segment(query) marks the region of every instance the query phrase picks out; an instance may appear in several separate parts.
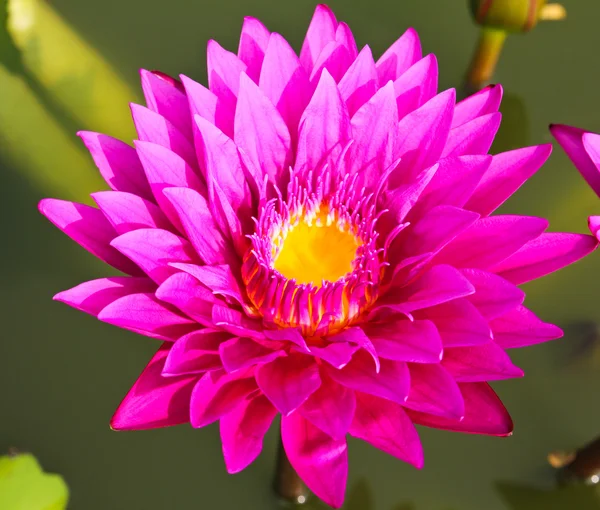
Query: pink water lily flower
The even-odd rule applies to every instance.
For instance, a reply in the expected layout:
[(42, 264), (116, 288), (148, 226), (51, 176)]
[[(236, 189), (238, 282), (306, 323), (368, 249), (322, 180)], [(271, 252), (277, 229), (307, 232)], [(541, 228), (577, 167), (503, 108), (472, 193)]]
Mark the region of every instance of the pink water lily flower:
[[(586, 181), (596, 194), (600, 197), (600, 134), (590, 132), (571, 126), (555, 124), (550, 126), (550, 131), (562, 147)], [(590, 231), (600, 240), (600, 216), (590, 216), (588, 220)]]
[(261, 451), (263, 436), (280, 413), (282, 442), (291, 464), (313, 492), (333, 507), (342, 505), (348, 470), (347, 435), (358, 438), (420, 469), (424, 457), (415, 424), (455, 431), (503, 436), (512, 433), (511, 418), (487, 381), (523, 376), (506, 351), (560, 337), (562, 330), (541, 320), (523, 305), (525, 294), (517, 286), (570, 264), (597, 248), (594, 236), (569, 233), (546, 233), (547, 221), (542, 218), (491, 214), (543, 164), (551, 152), (551, 145), (529, 147), (491, 156), (488, 152), (500, 123), (501, 86), (492, 86), (456, 104), (454, 90), (437, 91), (438, 71), (434, 55), (422, 56), (417, 34), (410, 28), (376, 61), (367, 45), (359, 51), (349, 28), (325, 6), (317, 6), (299, 56), (280, 34), (269, 32), (256, 18), (245, 19), (237, 55), (208, 42), (208, 88), (183, 75), (180, 82), (159, 73), (141, 72), (147, 106), (131, 105), (138, 136), (133, 147), (103, 134), (79, 133), (111, 190), (92, 194), (97, 207), (51, 199), (42, 200), (39, 210), (59, 228), (92, 253), (125, 274), (90, 281), (58, 294), (55, 298), (115, 326), (161, 340), (160, 347), (117, 410), (110, 425), (117, 430), (143, 429), (188, 423), (199, 428), (219, 420), (226, 469), (233, 474), (247, 467)]

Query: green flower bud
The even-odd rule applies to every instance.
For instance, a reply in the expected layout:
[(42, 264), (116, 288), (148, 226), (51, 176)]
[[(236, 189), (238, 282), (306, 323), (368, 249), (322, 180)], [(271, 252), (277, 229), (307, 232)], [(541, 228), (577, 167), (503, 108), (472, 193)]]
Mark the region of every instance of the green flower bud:
[(482, 26), (512, 32), (526, 32), (532, 29), (540, 19), (545, 20), (563, 19), (567, 13), (560, 4), (547, 4), (547, 0), (470, 0), (471, 12), (476, 22)]

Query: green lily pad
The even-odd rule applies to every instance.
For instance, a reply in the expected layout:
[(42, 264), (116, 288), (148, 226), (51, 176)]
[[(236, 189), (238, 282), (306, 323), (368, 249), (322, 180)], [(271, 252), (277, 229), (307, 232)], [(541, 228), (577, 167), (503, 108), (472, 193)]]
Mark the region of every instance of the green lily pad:
[(69, 495), (67, 485), (59, 475), (44, 473), (40, 465), (32, 454), (20, 454), (13, 456), (6, 456), (0, 457), (0, 508), (9, 510), (66, 510)]

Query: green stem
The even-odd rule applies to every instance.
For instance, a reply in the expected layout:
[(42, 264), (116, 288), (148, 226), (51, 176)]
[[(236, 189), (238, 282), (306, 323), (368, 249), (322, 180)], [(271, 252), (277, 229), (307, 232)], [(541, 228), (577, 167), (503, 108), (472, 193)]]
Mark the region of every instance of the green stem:
[(278, 457), (274, 482), (274, 489), (277, 495), (287, 504), (300, 505), (306, 502), (308, 495), (308, 490), (290, 463), (280, 438), (278, 450)]
[(485, 27), (481, 31), (480, 37), (467, 74), (467, 87), (473, 91), (479, 90), (489, 84), (492, 78), (507, 35), (507, 31)]

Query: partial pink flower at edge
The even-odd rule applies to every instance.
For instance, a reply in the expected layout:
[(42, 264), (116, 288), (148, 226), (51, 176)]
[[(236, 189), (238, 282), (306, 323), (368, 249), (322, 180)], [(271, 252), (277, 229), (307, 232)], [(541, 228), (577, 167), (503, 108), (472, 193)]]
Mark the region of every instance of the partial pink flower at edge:
[(282, 442), (293, 466), (314, 493), (333, 507), (342, 506), (348, 470), (347, 434), (420, 468), (424, 457), (415, 424), (460, 432), (505, 436), (512, 433), (511, 417), (487, 382), (522, 376), (523, 372), (510, 361), (509, 350), (561, 337), (561, 329), (545, 322), (523, 305), (525, 295), (518, 285), (560, 269), (593, 251), (599, 243), (592, 235), (548, 232), (543, 218), (492, 214), (550, 157), (551, 145), (528, 147), (490, 156), (488, 152), (500, 123), (501, 86), (492, 86), (456, 104), (454, 89), (438, 92), (437, 62), (433, 55), (422, 56), (418, 34), (410, 28), (376, 61), (368, 46), (358, 49), (349, 28), (324, 5), (317, 6), (299, 57), (285, 40), (252, 17), (244, 21), (237, 55), (211, 41), (208, 45), (208, 88), (182, 75), (180, 80), (142, 70), (141, 78), (147, 106), (131, 105), (138, 138), (132, 146), (106, 135), (84, 132), (79, 134), (111, 190), (92, 194), (97, 208), (49, 198), (40, 202), (40, 211), (77, 243), (122, 273), (83, 283), (54, 297), (113, 325), (162, 341), (160, 347), (116, 411), (110, 425), (116, 430), (135, 430), (189, 423), (196, 428), (219, 421), (226, 469), (233, 474), (245, 468), (260, 454), (264, 434), (280, 413)]

